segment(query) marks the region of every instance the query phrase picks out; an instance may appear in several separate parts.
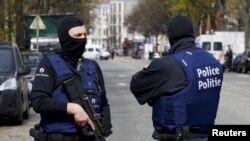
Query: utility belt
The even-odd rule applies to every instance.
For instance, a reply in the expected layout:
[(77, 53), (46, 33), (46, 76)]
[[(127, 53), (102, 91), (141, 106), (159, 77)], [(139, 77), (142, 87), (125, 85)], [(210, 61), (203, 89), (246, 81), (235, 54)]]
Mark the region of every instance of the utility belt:
[(76, 135), (72, 133), (73, 134), (70, 134), (66, 133), (68, 134), (62, 133), (47, 133), (46, 136), (47, 136), (47, 140), (45, 141), (80, 141), (81, 139), (82, 138), (78, 135)]
[(45, 133), (44, 129), (43, 129), (37, 124), (34, 126), (35, 127), (30, 129), (30, 136), (34, 137), (34, 141), (80, 141), (84, 140), (89, 141), (100, 141), (94, 136), (82, 136), (81, 134), (75, 133)]
[(190, 130), (189, 126), (184, 126), (182, 127), (177, 127), (175, 130), (171, 131), (167, 131), (163, 133), (160, 133), (155, 130), (152, 136), (155, 140), (164, 141), (189, 141), (190, 139), (199, 138), (207, 138), (208, 134), (206, 133), (201, 133), (190, 131)]

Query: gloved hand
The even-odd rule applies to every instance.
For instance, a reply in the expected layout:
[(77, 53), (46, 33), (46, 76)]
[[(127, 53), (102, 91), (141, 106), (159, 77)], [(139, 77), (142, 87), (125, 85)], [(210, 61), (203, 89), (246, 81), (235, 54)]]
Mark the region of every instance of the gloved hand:
[(111, 135), (113, 133), (111, 129), (112, 127), (111, 120), (104, 117), (102, 118), (102, 122), (104, 129), (105, 132), (103, 133), (105, 137), (107, 137)]
[(147, 102), (148, 105), (152, 107), (153, 107), (154, 103), (156, 102), (157, 98), (151, 98), (153, 99), (149, 99)]

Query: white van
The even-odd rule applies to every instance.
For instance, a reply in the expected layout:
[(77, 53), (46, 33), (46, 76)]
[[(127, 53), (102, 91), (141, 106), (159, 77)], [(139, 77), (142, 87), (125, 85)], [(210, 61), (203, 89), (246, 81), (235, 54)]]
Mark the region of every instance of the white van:
[(196, 40), (196, 44), (197, 42), (200, 46), (201, 47), (205, 50), (209, 52), (215, 56), (216, 59), (217, 57), (217, 60), (220, 54), (223, 49), (223, 44), (222, 39), (219, 38), (215, 36), (211, 35), (201, 35), (197, 37)]
[[(49, 50), (51, 51), (56, 50), (60, 50), (59, 39), (58, 37), (32, 37), (30, 41), (30, 51), (34, 51)], [(38, 48), (37, 46), (38, 43)]]
[(196, 37), (196, 43), (205, 50), (209, 52), (214, 55), (215, 58), (219, 60), (221, 64), (224, 64), (224, 54), (227, 50), (228, 49), (227, 46), (230, 45), (232, 49), (233, 53), (233, 57), (234, 59), (236, 55), (241, 53), (244, 52), (245, 48), (245, 44), (244, 43), (245, 37), (244, 32), (217, 31), (213, 33), (215, 34), (204, 34)]
[(86, 58), (91, 59), (95, 59), (108, 60), (110, 57), (110, 53), (104, 49), (101, 45), (87, 44), (86, 43), (84, 54), (83, 52), (83, 57)]

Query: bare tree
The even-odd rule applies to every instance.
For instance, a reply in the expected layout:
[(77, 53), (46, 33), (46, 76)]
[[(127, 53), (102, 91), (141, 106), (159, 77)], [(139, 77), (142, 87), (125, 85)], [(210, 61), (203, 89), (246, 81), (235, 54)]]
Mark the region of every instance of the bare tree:
[(70, 0), (66, 1), (58, 0), (0, 0), (0, 39), (3, 40), (13, 41), (15, 39), (17, 44), (19, 45), (23, 45), (24, 43), (24, 16), (26, 15), (39, 14), (59, 14), (72, 13), (76, 15), (84, 20), (86, 25), (90, 27), (91, 25), (91, 21), (92, 19), (91, 14), (89, 11), (94, 7), (96, 2), (99, 2), (96, 0)]
[(241, 6), (240, 4), (242, 11), (243, 21), (244, 25), (245, 37), (245, 47), (246, 49), (250, 49), (250, 39), (249, 41), (250, 35), (250, 26), (249, 28), (250, 24), (250, 1), (246, 0), (241, 0)]
[(13, 35), (15, 34), (15, 30), (14, 25), (15, 25), (14, 14), (14, 10), (13, 8), (14, 4), (14, 0), (8, 0), (6, 4), (7, 8), (6, 7), (7, 21), (6, 20), (7, 28), (7, 34), (8, 32), (7, 37), (7, 41), (12, 41), (14, 36)]
[(15, 7), (16, 23), (16, 43), (19, 45), (24, 45), (24, 22), (23, 7), (23, 0), (15, 0)]
[(66, 1), (58, 0), (28, 0), (30, 1), (26, 2), (29, 8), (27, 9), (29, 10), (24, 13), (35, 14), (60, 14), (71, 13), (78, 16), (80, 18), (85, 21), (85, 24), (90, 27), (91, 25), (92, 16), (90, 12), (90, 10), (94, 8), (94, 7), (97, 2), (97, 0), (70, 0)]
[[(166, 33), (166, 31), (167, 23), (170, 18), (170, 16), (166, 11), (167, 6), (164, 0), (158, 0), (154, 1), (150, 0), (141, 0), (138, 5), (134, 8), (133, 12), (126, 18), (126, 22), (131, 30), (134, 30), (143, 34), (144, 36), (153, 35), (156, 37), (158, 37), (158, 35), (162, 33)], [(156, 41), (156, 45), (158, 43), (157, 39)]]
[(5, 30), (4, 31), (5, 19), (5, 0), (0, 0), (0, 40), (4, 40), (4, 36)]

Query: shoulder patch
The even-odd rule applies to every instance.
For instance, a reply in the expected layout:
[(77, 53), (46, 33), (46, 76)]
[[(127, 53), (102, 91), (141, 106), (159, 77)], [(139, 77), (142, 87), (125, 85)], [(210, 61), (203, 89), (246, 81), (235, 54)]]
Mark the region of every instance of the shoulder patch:
[(37, 78), (37, 76), (44, 77), (50, 77), (48, 76), (50, 75), (46, 74), (46, 70), (42, 67), (40, 68), (39, 68), (35, 75)]

